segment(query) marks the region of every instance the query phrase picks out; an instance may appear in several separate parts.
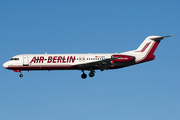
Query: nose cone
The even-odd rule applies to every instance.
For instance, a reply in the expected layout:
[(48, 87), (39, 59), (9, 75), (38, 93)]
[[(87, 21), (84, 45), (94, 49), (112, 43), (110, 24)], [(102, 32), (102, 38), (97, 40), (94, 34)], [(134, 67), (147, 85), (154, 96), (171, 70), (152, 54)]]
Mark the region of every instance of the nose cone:
[(3, 67), (5, 68), (9, 67), (8, 66), (7, 62), (3, 64)]

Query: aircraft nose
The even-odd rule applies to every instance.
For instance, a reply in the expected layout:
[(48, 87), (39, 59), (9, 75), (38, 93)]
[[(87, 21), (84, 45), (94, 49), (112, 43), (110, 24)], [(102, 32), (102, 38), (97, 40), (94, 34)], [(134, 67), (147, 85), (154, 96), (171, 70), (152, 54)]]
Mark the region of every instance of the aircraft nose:
[(7, 62), (3, 64), (3, 67), (5, 68), (9, 67), (8, 66)]

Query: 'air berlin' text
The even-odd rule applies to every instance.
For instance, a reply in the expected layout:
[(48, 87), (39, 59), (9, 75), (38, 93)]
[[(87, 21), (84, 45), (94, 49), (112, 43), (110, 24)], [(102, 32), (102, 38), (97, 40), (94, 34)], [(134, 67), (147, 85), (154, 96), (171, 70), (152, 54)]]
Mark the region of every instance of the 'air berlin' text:
[(75, 59), (75, 56), (66, 56), (68, 57), (64, 56), (48, 56), (47, 60), (46, 58), (45, 60), (44, 56), (34, 56), (31, 61), (30, 63), (44, 63), (44, 61), (47, 61), (47, 63), (74, 63)]

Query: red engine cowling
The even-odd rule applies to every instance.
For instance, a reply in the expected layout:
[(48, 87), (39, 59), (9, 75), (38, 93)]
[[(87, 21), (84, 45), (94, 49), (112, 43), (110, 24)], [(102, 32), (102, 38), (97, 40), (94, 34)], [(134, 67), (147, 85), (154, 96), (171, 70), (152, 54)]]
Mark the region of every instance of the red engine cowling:
[(118, 63), (121, 62), (129, 62), (136, 59), (134, 56), (122, 55), (112, 55), (112, 58), (117, 57), (119, 57), (112, 62), (114, 62)]

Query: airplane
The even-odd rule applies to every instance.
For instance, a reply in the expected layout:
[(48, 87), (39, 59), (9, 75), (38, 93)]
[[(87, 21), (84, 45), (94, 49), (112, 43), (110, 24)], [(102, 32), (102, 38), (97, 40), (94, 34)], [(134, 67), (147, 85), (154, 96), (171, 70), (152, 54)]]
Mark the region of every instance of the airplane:
[(20, 77), (23, 77), (22, 71), (39, 70), (49, 70), (47, 71), (54, 70), (80, 70), (83, 72), (80, 78), (85, 79), (87, 76), (84, 72), (86, 70), (90, 71), (89, 73), (89, 77), (94, 77), (95, 73), (95, 70), (99, 70), (104, 71), (104, 70), (121, 68), (141, 63), (153, 60), (155, 59), (155, 57), (154, 53), (161, 40), (170, 37), (174, 36), (175, 35), (170, 35), (168, 36), (151, 36), (147, 37), (137, 49), (126, 52), (120, 53), (99, 54), (90, 54), (92, 53), (86, 54), (46, 54), (48, 53), (42, 54), (25, 54), (17, 55), (13, 57), (8, 61), (3, 64), (3, 67), (10, 70), (14, 70), (14, 72), (20, 72)]

